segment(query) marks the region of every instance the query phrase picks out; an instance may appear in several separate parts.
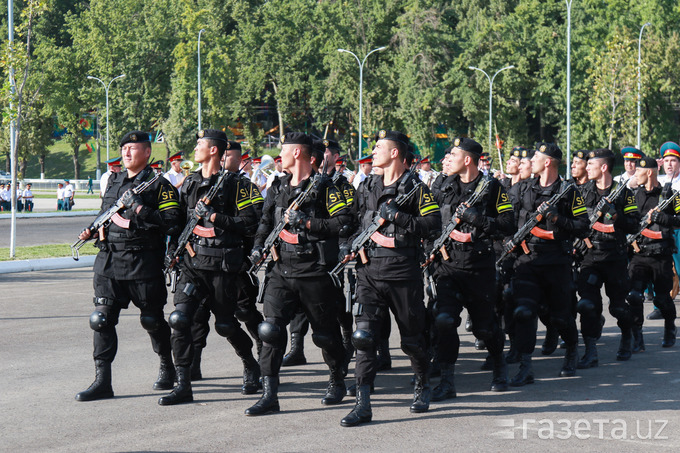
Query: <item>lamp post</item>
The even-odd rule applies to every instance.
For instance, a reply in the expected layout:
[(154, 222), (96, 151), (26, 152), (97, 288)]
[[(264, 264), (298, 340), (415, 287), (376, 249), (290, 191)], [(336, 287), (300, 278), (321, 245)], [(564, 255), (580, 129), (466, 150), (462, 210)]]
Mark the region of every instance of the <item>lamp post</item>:
[(342, 49), (338, 49), (338, 52), (352, 54), (355, 58), (359, 66), (359, 75), (360, 79), (359, 84), (359, 135), (358, 143), (357, 160), (361, 158), (362, 144), (362, 109), (363, 111), (362, 104), (363, 76), (363, 67), (365, 62), (369, 55), (377, 51), (381, 51), (387, 49), (386, 45), (378, 48), (374, 49), (367, 53), (362, 62), (356, 54), (348, 50)]
[(198, 54), (198, 129), (200, 130), (202, 129), (201, 124), (201, 66), (200, 51), (201, 35), (206, 29), (200, 29), (198, 36), (198, 44), (197, 48)]
[(641, 41), (644, 28), (652, 24), (648, 22), (641, 26), (639, 37), (638, 48), (638, 65), (637, 102), (637, 149), (641, 149), (641, 100), (640, 96), (641, 88)]
[(488, 135), (489, 149), (489, 153), (493, 147), (492, 140), (492, 106), (493, 86), (493, 82), (496, 76), (501, 72), (505, 70), (515, 68), (514, 64), (500, 69), (491, 77), (483, 70), (479, 68), (473, 66), (469, 66), (469, 70), (470, 69), (476, 70), (482, 72), (486, 76), (489, 81), (489, 124), (488, 128), (489, 130)]
[(106, 118), (107, 126), (106, 128), (107, 132), (106, 136), (107, 148), (107, 160), (110, 160), (109, 153), (109, 93), (109, 89), (113, 81), (120, 78), (125, 77), (125, 74), (122, 74), (116, 77), (115, 77), (109, 82), (108, 86), (100, 79), (96, 77), (87, 75), (87, 79), (93, 79), (99, 81), (103, 85), (105, 89), (106, 101)]
[(570, 138), (571, 115), (571, 92), (570, 88), (571, 80), (571, 64), (570, 66), (571, 58), (571, 7), (573, 0), (565, 0), (567, 7), (567, 86), (567, 109), (566, 128), (567, 136), (566, 140), (567, 154), (566, 177), (568, 180), (571, 176), (570, 166), (571, 158)]

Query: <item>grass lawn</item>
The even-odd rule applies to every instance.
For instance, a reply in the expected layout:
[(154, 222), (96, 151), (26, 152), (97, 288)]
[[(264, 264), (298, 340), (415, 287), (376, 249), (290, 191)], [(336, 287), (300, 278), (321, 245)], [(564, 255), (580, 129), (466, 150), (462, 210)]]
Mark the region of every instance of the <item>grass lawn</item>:
[[(22, 247), (18, 247), (17, 246), (15, 260), (21, 260), (63, 257), (68, 257), (72, 256), (71, 253), (70, 244), (56, 244), (54, 245), (43, 245)], [(87, 243), (80, 249), (80, 255), (95, 255), (99, 249), (95, 248), (93, 242)], [(0, 248), (0, 261), (10, 261), (9, 254), (10, 256), (9, 248)]]

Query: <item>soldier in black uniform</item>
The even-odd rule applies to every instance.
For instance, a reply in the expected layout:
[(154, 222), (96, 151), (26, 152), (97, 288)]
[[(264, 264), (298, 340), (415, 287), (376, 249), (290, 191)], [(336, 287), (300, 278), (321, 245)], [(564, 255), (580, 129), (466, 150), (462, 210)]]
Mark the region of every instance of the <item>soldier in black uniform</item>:
[(571, 177), (568, 181), (579, 187), (588, 182), (588, 174), (586, 169), (588, 160), (589, 151), (585, 150), (579, 150), (574, 153), (572, 157), (571, 167)]
[[(154, 174), (148, 163), (152, 151), (148, 132), (134, 131), (125, 135), (120, 142), (122, 156), (127, 172), (111, 173), (102, 201), (102, 213), (110, 208), (121, 197), (126, 208), (114, 216), (110, 225), (93, 234), (98, 237), (96, 244), (100, 250), (94, 263), (94, 300), (95, 310), (90, 317), (90, 326), (94, 331), (94, 354), (96, 379), (88, 389), (75, 395), (77, 401), (87, 401), (114, 397), (111, 382), (111, 365), (116, 355), (118, 343), (116, 329), (121, 309), (127, 308), (131, 300), (141, 311), (140, 322), (150, 336), (153, 349), (160, 357), (161, 363), (159, 377), (153, 387), (157, 390), (167, 390), (173, 388), (175, 376), (171, 353), (170, 330), (164, 318), (163, 308), (166, 303), (167, 293), (163, 275), (163, 264), (166, 234), (176, 234), (179, 229), (180, 210), (177, 193), (174, 187), (162, 176), (141, 194), (134, 194), (131, 189), (153, 178)], [(87, 240), (93, 235), (87, 229), (80, 234), (80, 239)]]
[[(644, 291), (652, 282), (654, 291), (654, 304), (662, 313), (665, 321), (662, 348), (672, 347), (676, 341), (676, 309), (670, 294), (673, 282), (673, 273), (674, 229), (680, 228), (680, 197), (676, 198), (663, 212), (656, 208), (659, 202), (671, 196), (672, 190), (670, 182), (663, 187), (658, 183), (658, 169), (655, 158), (645, 157), (639, 161), (635, 176), (639, 185), (635, 193), (636, 201), (641, 216), (649, 221), (649, 225), (643, 233), (641, 238), (633, 244), (634, 253), (628, 266), (632, 289), (627, 298), (632, 310), (634, 319), (633, 332), (634, 337), (633, 352), (645, 351), (644, 339), (642, 334)], [(680, 158), (680, 150), (669, 149), (664, 156), (669, 155)]]
[[(439, 250), (434, 268), (438, 298), (433, 311), (437, 333), (437, 350), (441, 368), (441, 381), (433, 391), (432, 402), (456, 397), (453, 369), (458, 357), (460, 342), (457, 329), (461, 322), (460, 314), (465, 306), (468, 310), (472, 324), (472, 332), (478, 339), (483, 340), (489, 352), (493, 365), (492, 391), (507, 391), (507, 368), (503, 355), (504, 335), (500, 327), (495, 311), (496, 294), (495, 287), (495, 256), (492, 243), (494, 237), (512, 235), (516, 229), (512, 205), (504, 188), (498, 180), (482, 174), (478, 169), (478, 160), (482, 153), (482, 145), (468, 138), (456, 138), (450, 152), (452, 176), (448, 176), (434, 196), (441, 209), (444, 222), (448, 223), (456, 213), (461, 221), (458, 228), (450, 235), (452, 240), (446, 248), (446, 256)], [(483, 198), (471, 206), (465, 202), (476, 193), (481, 193)], [(489, 184), (482, 193), (484, 184)]]
[(587, 170), (589, 181), (581, 186), (580, 190), (590, 215), (604, 198), (604, 203), (598, 211), (600, 215), (585, 240), (584, 256), (580, 266), (578, 281), (578, 291), (580, 298), (577, 304), (577, 311), (581, 316), (581, 331), (585, 345), (585, 353), (577, 365), (579, 369), (594, 367), (598, 365), (598, 357), (596, 343), (601, 336), (602, 328), (601, 317), (603, 309), (601, 289), (604, 284), (609, 301), (609, 311), (616, 319), (621, 332), (621, 339), (616, 357), (620, 362), (631, 358), (632, 326), (632, 315), (626, 299), (629, 289), (629, 280), (627, 274), (628, 256), (627, 252), (626, 235), (636, 231), (639, 220), (635, 198), (631, 191), (626, 187), (616, 200), (611, 200), (611, 195), (623, 182), (615, 183), (611, 173), (614, 163), (614, 155), (610, 149), (596, 149), (588, 153)]
[[(314, 147), (323, 152), (323, 157), (327, 163), (327, 173), (338, 190), (342, 192), (347, 205), (352, 207), (354, 198), (354, 188), (342, 173), (335, 170), (335, 165), (340, 155), (341, 149), (339, 143), (333, 140), (323, 139), (325, 140), (314, 140)], [(304, 337), (308, 331), (309, 323), (303, 310), (295, 315), (290, 324), (290, 339), (291, 347), (289, 352), (283, 357), (282, 367), (307, 364), (304, 354)], [(351, 313), (347, 313), (344, 308), (345, 302), (344, 294), (341, 288), (336, 293), (338, 308), (338, 320), (340, 324), (345, 352), (345, 368), (350, 361), (354, 351), (351, 341), (353, 322)], [(352, 225), (348, 225), (338, 234), (345, 238), (355, 231)], [(344, 282), (344, 274), (340, 276), (340, 280)], [(321, 163), (322, 159), (318, 157), (317, 162)], [(330, 257), (337, 261), (337, 257)]]
[[(253, 343), (236, 318), (237, 274), (242, 268), (246, 253), (243, 248), (245, 238), (255, 233), (258, 222), (258, 213), (253, 204), (259, 191), (247, 178), (238, 172), (241, 161), (241, 149), (237, 142), (228, 141), (225, 132), (208, 128), (198, 132), (195, 150), (195, 161), (202, 164), (201, 168), (187, 176), (181, 187), (180, 198), (182, 210), (188, 219), (194, 213), (201, 219), (195, 228), (179, 265), (181, 272), (174, 299), (175, 309), (168, 319), (172, 330), (172, 343), (178, 377), (178, 384), (171, 393), (159, 399), (159, 405), (172, 405), (193, 401), (190, 372), (194, 351), (192, 344), (192, 320), (197, 309), (202, 303), (215, 314), (215, 332), (227, 339), (243, 362), (244, 368), (242, 394), (252, 394), (257, 392), (260, 373), (258, 364), (252, 353)], [(215, 197), (207, 202), (202, 199), (217, 182), (220, 175), (222, 155), (226, 156), (224, 168), (227, 173)]]
[(295, 199), (308, 188), (315, 176), (311, 164), (312, 138), (303, 133), (290, 132), (281, 137), (282, 146), (281, 155), (283, 169), (290, 173), (275, 181), (269, 189), (251, 258), (251, 262), (258, 262), (262, 255), (262, 247), (268, 235), (282, 220), (287, 226), (280, 235), (281, 241), (272, 256), (275, 260), (263, 297), (265, 321), (259, 326), (259, 335), (263, 343), (260, 365), (262, 369), (264, 392), (260, 400), (245, 411), (246, 415), (254, 416), (280, 411), (278, 399), (279, 373), (286, 343), (286, 326), (301, 305), (313, 329), (312, 340), (322, 349), (324, 359), (330, 369), (330, 379), (322, 405), (340, 404), (346, 391), (343, 372), (344, 350), (337, 318), (337, 302), (327, 296), (337, 292), (328, 273), (338, 254), (338, 235), (343, 226), (351, 224), (351, 214), (342, 194), (327, 176), (319, 175), (311, 193), (301, 205), (289, 208)]
[[(409, 356), (415, 375), (414, 401), (410, 410), (415, 413), (428, 411), (431, 393), (428, 376), (429, 360), (427, 345), (427, 317), (419, 258), (422, 253), (420, 243), (422, 239), (437, 235), (441, 227), (441, 217), (438, 205), (427, 187), (421, 184), (419, 178), (406, 171), (405, 162), (409, 146), (409, 138), (402, 133), (382, 130), (373, 152), (374, 168), (382, 169), (382, 175), (376, 179), (372, 191), (366, 191), (366, 184), (362, 185), (355, 196), (360, 224), (359, 233), (367, 228), (378, 215), (384, 224), (372, 237), (365, 250), (365, 262), (356, 262), (357, 276), (356, 330), (353, 335), (353, 343), (356, 349), (356, 406), (341, 422), (341, 426), (352, 426), (371, 421), (370, 389), (375, 377), (377, 365), (376, 350), (385, 311), (392, 310), (399, 326), (402, 350)], [(417, 191), (401, 207), (393, 199), (411, 192), (415, 185)], [(349, 250), (349, 245), (344, 244), (341, 253)]]
[[(578, 336), (569, 288), (572, 288), (571, 264), (573, 235), (584, 235), (587, 230), (587, 210), (577, 189), (573, 188), (554, 206), (550, 206), (546, 214), (525, 242), (530, 254), (520, 254), (515, 261), (515, 274), (512, 281), (515, 302), (517, 306), (514, 312), (515, 334), (518, 349), (521, 355), (519, 372), (509, 383), (513, 386), (521, 386), (535, 382), (531, 360), (536, 340), (536, 319), (542, 305), (546, 307), (550, 320), (566, 343), (566, 352), (560, 376), (574, 376), (576, 367)], [(554, 144), (541, 143), (532, 158), (532, 171), (537, 177), (528, 182), (520, 203), (518, 227), (524, 225), (529, 217), (545, 202), (557, 193), (561, 192), (565, 183), (558, 175), (559, 164), (562, 157), (562, 151)], [(512, 244), (522, 251), (520, 244)]]

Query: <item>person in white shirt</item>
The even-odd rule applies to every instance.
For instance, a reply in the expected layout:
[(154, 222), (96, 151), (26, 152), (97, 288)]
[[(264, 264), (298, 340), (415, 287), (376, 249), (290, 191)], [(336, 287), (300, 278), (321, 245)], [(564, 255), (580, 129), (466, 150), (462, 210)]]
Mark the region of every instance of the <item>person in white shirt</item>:
[(644, 158), (644, 154), (638, 149), (632, 146), (628, 146), (621, 149), (624, 160), (624, 173), (613, 178), (615, 182), (626, 182), (629, 188), (634, 189), (638, 186), (635, 176), (636, 167), (640, 159)]
[(419, 176), (423, 183), (429, 188), (439, 173), (431, 169), (431, 163), (428, 157), (424, 157), (420, 162)]
[(22, 193), (22, 198), (24, 203), (24, 207), (26, 212), (32, 212), (33, 210), (34, 204), (33, 199), (34, 197), (31, 189), (32, 185), (31, 183), (28, 183)]
[(252, 160), (250, 156), (249, 155), (248, 151), (245, 151), (242, 155), (240, 169), (241, 167), (241, 173), (245, 176), (250, 179), (252, 174), (253, 169), (252, 166)]
[(266, 188), (268, 189), (277, 177), (281, 177), (286, 174), (282, 171), (282, 165), (281, 156), (274, 157), (275, 169), (267, 178)]
[(57, 194), (57, 210), (59, 211), (64, 210), (64, 186), (62, 183), (58, 183)]
[(121, 157), (115, 157), (105, 162), (108, 167), (108, 171), (104, 173), (100, 179), (100, 196), (103, 197), (105, 193), (108, 184), (108, 180), (111, 173), (116, 173), (121, 171), (122, 169)]
[(23, 192), (20, 186), (20, 183), (18, 183), (17, 188), (16, 200), (17, 212), (22, 212), (24, 207), (23, 201), (22, 198), (22, 194)]
[(360, 184), (371, 174), (372, 170), (372, 154), (359, 160), (359, 170), (354, 178), (352, 182), (353, 187), (357, 190)]
[(182, 156), (183, 152), (179, 152), (169, 157), (168, 160), (171, 166), (170, 170), (163, 175), (171, 184), (177, 188), (181, 186), (184, 181), (185, 177), (180, 166), (183, 158)]
[(67, 211), (71, 210), (74, 203), (74, 195), (75, 191), (73, 185), (71, 184), (69, 179), (65, 179), (65, 183), (63, 190), (63, 210)]
[(3, 211), (7, 211), (11, 210), (11, 183), (8, 183), (5, 187), (5, 184), (0, 185), (0, 207)]

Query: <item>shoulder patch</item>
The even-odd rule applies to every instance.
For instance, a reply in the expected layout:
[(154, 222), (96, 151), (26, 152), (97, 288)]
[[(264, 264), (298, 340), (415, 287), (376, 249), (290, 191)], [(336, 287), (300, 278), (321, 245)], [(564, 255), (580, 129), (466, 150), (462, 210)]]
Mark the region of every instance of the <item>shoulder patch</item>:
[(496, 210), (498, 214), (505, 212), (513, 210), (513, 206), (507, 193), (503, 188), (502, 185), (498, 184), (498, 187), (496, 201)]
[(341, 192), (334, 186), (330, 186), (326, 188), (326, 207), (331, 217), (337, 214), (347, 207), (347, 204)]
[(178, 197), (177, 190), (168, 183), (160, 186), (158, 196), (158, 207), (159, 211), (164, 211), (169, 209), (178, 208), (180, 207)]
[(418, 204), (420, 215), (423, 216), (439, 212), (440, 209), (433, 195), (433, 194), (421, 187), (419, 193), (419, 197)]
[(572, 199), (571, 208), (573, 216), (577, 217), (578, 216), (587, 214), (587, 208), (583, 198), (578, 191), (574, 190), (573, 192)]

